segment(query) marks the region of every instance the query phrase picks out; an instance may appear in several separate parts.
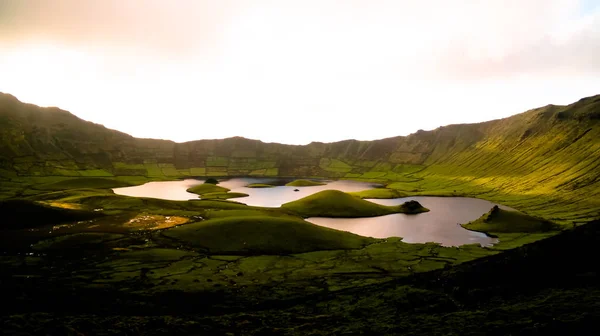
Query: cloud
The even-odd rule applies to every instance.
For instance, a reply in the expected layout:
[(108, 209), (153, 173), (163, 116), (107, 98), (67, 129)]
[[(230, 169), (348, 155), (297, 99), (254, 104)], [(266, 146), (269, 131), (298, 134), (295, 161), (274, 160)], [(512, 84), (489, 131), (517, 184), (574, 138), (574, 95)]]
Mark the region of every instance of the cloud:
[(540, 78), (562, 78), (572, 76), (597, 76), (600, 71), (600, 11), (582, 16), (572, 17), (572, 13), (565, 11), (562, 17), (549, 16), (545, 17), (535, 17), (535, 12), (530, 15), (538, 22), (547, 24), (546, 29), (539, 29), (532, 32), (526, 26), (505, 36), (514, 36), (515, 40), (496, 38), (491, 34), (488, 41), (496, 45), (496, 51), (486, 52), (484, 44), (476, 44), (469, 41), (458, 41), (454, 44), (447, 47), (445, 54), (436, 70), (447, 75), (451, 78), (460, 78), (467, 79), (504, 78), (514, 76), (536, 76)]
[[(595, 93), (600, 84), (600, 10), (590, 6), (588, 1), (556, 0), (429, 0), (301, 0), (216, 0), (127, 0), (80, 1), (76, 0), (5, 0), (0, 2), (0, 89), (32, 103), (64, 107), (85, 118), (140, 136), (186, 140), (237, 135), (293, 143), (340, 140), (346, 138), (371, 139), (404, 134), (455, 122), (475, 122), (505, 116), (550, 103), (565, 104)], [(198, 135), (198, 125), (212, 118), (224, 118), (229, 122), (222, 127), (206, 128)], [(298, 130), (290, 130), (287, 125), (293, 120)]]
[(0, 5), (0, 32), (4, 41), (15, 43), (31, 40), (58, 43), (77, 48), (99, 47), (108, 49), (117, 48), (131, 49), (153, 53), (157, 56), (164, 55), (173, 56), (191, 53), (213, 48), (218, 39), (220, 26), (224, 21), (224, 15), (229, 15), (224, 4), (230, 1), (225, 0), (219, 5), (211, 1), (182, 0), (177, 2), (154, 0), (113, 0), (91, 1), (69, 0), (4, 0)]
[(558, 0), (509, 0), (401, 1), (331, 0), (277, 1), (269, 0), (245, 1), (225, 0), (217, 1), (114, 0), (92, 1), (66, 0), (4, 0), (0, 6), (0, 42), (21, 43), (32, 40), (63, 44), (73, 48), (92, 48), (111, 53), (135, 53), (146, 59), (163, 56), (173, 59), (203, 60), (220, 64), (219, 71), (234, 71), (254, 78), (296, 71), (298, 75), (319, 73), (337, 78), (416, 76), (444, 74), (465, 78), (509, 75), (515, 73), (572, 70), (577, 73), (598, 69), (600, 11), (583, 16), (581, 10), (590, 6), (586, 1)]

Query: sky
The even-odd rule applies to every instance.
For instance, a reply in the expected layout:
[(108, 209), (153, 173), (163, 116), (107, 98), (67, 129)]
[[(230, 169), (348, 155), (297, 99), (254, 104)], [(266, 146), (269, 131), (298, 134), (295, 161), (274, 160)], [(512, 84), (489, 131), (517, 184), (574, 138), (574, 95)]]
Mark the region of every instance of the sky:
[(241, 136), (275, 143), (304, 144), (314, 141), (328, 142), (348, 139), (369, 140), (413, 133), (449, 124), (478, 122), (505, 117), (548, 104), (567, 104), (600, 93), (600, 1), (592, 0), (235, 0), (0, 0), (0, 92), (11, 93), (24, 102), (63, 108), (84, 119), (140, 137), (183, 141)]

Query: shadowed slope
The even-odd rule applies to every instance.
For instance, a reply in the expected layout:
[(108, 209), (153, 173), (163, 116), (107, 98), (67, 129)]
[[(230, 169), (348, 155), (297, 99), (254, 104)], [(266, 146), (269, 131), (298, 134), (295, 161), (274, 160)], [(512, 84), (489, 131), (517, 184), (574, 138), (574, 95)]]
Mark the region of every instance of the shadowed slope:
[(2, 225), (0, 225), (0, 229), (19, 229), (56, 224), (68, 222), (72, 222), (89, 219), (101, 216), (100, 214), (81, 210), (69, 209), (54, 207), (31, 201), (25, 200), (16, 200), (10, 200), (0, 201), (0, 215), (2, 218)]

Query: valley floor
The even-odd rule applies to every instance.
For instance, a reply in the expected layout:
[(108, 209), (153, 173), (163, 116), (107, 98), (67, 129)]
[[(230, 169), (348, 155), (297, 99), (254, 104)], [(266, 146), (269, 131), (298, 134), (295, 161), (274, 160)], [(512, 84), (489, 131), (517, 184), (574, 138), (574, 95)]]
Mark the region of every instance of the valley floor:
[[(93, 181), (102, 185), (79, 185), (74, 190), (69, 182), (59, 180), (42, 184), (19, 184), (20, 206), (44, 205), (32, 218), (6, 216), (19, 224), (34, 223), (22, 229), (3, 230), (0, 239), (0, 289), (5, 309), (0, 318), (7, 334), (78, 334), (132, 335), (202, 334), (255, 335), (269, 334), (314, 335), (364, 333), (387, 335), (546, 334), (553, 331), (579, 335), (589, 328), (597, 328), (600, 318), (598, 264), (590, 261), (598, 257), (599, 222), (575, 226), (563, 224), (564, 231), (502, 233), (500, 244), (489, 249), (474, 245), (443, 247), (437, 244), (406, 244), (398, 238), (373, 239), (321, 230), (318, 237), (329, 237), (330, 241), (314, 241), (316, 234), (302, 226), (292, 234), (306, 240), (303, 245), (279, 244), (265, 239), (272, 222), (283, 221), (292, 225), (304, 225), (302, 219), (290, 210), (253, 207), (226, 201), (175, 201), (119, 196), (110, 191), (110, 182)], [(213, 241), (199, 245), (192, 237), (196, 230), (225, 230), (229, 218), (260, 228), (257, 234), (246, 234), (237, 242), (234, 231), (228, 231), (228, 242)], [(39, 226), (34, 224), (57, 217), (57, 223)], [(63, 209), (64, 213), (47, 212), (49, 207)], [(323, 251), (322, 243), (337, 247)], [(82, 216), (63, 223), (66, 216)], [(457, 193), (471, 196), (466, 189)]]

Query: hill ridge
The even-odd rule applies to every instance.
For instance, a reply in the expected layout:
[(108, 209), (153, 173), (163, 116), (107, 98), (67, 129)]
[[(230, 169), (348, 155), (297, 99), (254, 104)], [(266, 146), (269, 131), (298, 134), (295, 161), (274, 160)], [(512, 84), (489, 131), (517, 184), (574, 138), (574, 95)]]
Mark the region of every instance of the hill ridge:
[[(42, 176), (83, 177), (135, 176), (148, 179), (218, 176), (266, 176), (343, 178), (385, 181), (391, 183), (391, 188), (410, 193), (450, 195), (458, 193), (497, 201), (547, 217), (575, 222), (600, 215), (600, 193), (600, 95), (586, 97), (566, 106), (550, 105), (533, 109), (505, 118), (479, 123), (441, 126), (431, 131), (420, 130), (412, 134), (370, 141), (346, 140), (331, 143), (313, 142), (307, 145), (287, 145), (237, 137), (176, 143), (168, 140), (140, 139), (79, 118), (68, 112), (49, 117), (45, 110), (64, 111), (57, 108), (43, 108), (21, 102), (12, 95), (0, 94), (0, 177), (14, 181)], [(8, 197), (15, 194), (7, 191), (1, 196)]]

